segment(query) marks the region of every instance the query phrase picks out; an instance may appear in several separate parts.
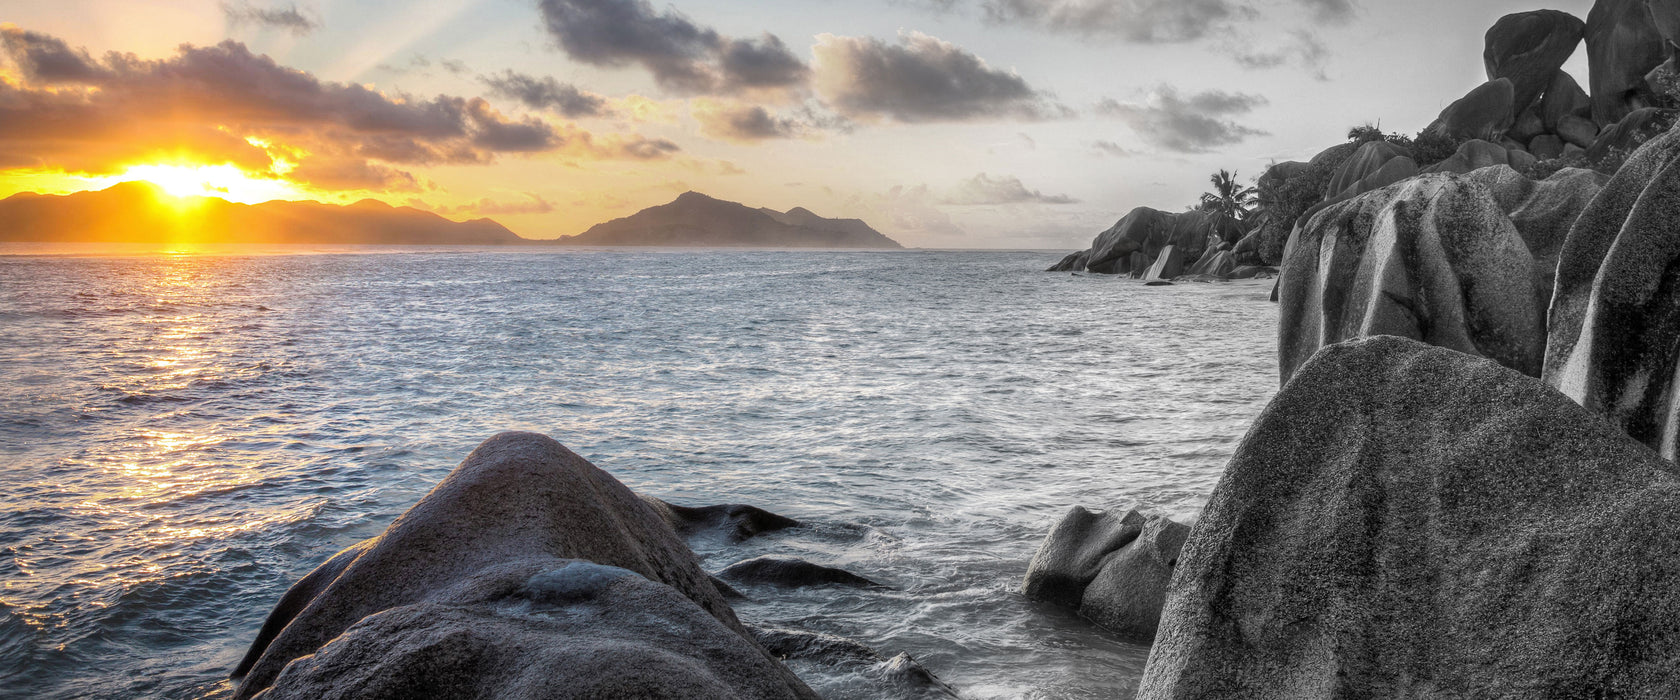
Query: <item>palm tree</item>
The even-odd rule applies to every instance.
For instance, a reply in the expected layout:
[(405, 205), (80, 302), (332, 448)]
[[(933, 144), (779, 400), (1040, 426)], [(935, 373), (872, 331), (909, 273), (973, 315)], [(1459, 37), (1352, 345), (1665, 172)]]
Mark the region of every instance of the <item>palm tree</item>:
[(1257, 191), (1254, 187), (1243, 186), (1238, 180), (1236, 173), (1222, 169), (1209, 177), (1214, 190), (1201, 195), (1200, 202), (1202, 210), (1218, 213), (1234, 221), (1246, 221), (1254, 211)]

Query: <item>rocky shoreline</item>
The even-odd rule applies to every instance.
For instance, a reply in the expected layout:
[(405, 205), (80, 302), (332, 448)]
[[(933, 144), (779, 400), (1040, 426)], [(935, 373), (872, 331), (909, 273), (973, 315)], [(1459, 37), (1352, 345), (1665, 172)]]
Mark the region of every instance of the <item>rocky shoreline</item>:
[[(1680, 505), (1680, 395), (1680, 128), (1644, 137), (1674, 116), (1660, 81), (1674, 72), (1680, 3), (1600, 0), (1586, 22), (1551, 10), (1508, 16), (1488, 32), (1488, 83), (1448, 108), (1426, 132), (1454, 146), (1434, 162), (1378, 134), (1303, 163), (1275, 165), (1260, 181), (1269, 216), (1250, 232), (1225, 230), (1213, 215), (1137, 209), (1051, 270), (1131, 275), (1152, 283), (1278, 274), (1280, 392), (1244, 437), (1200, 518), (1192, 526), (1132, 511), (1072, 508), (1045, 540), (1020, 587), (1024, 596), (1068, 607), (1122, 638), (1152, 646), (1139, 698), (1488, 697), (1664, 697), (1680, 689), (1680, 545), (1671, 515)], [(737, 540), (802, 524), (749, 505), (683, 507), (638, 494), (549, 438), (525, 432), (494, 436), (378, 537), (345, 549), (293, 586), (278, 604), (237, 670), (238, 697), (816, 697), (782, 661), (797, 659), (860, 670), (877, 697), (956, 697), (956, 691), (909, 657), (818, 632), (753, 627), (735, 617), (732, 584), (884, 588), (866, 574), (766, 556), (705, 572), (683, 538), (708, 535)], [(1585, 37), (1595, 93), (1588, 98), (1559, 68)]]

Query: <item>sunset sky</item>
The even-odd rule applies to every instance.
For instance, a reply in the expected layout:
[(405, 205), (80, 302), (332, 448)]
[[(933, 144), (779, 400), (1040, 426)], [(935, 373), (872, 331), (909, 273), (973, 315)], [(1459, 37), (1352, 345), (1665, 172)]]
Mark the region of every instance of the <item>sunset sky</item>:
[[(859, 217), (908, 246), (951, 248), (1080, 248), (1132, 206), (1182, 209), (1204, 190), (1209, 172), (1226, 167), (1248, 179), (1272, 161), (1302, 159), (1342, 139), (1349, 126), (1380, 120), (1384, 130), (1416, 132), (1446, 105), (1483, 80), (1482, 35), (1501, 14), (1550, 7), (1585, 17), (1591, 2), (1296, 0), (786, 0), (767, 2), (604, 0), (201, 0), (3, 0), (0, 30), (0, 194), (98, 189), (124, 179), (148, 179), (180, 193), (215, 191), (239, 201), (309, 198), (345, 202), (367, 197), (429, 209), (456, 219), (490, 216), (530, 239), (567, 235), (694, 190), (756, 206), (806, 207), (826, 216)], [(1586, 85), (1584, 50), (1566, 67)]]

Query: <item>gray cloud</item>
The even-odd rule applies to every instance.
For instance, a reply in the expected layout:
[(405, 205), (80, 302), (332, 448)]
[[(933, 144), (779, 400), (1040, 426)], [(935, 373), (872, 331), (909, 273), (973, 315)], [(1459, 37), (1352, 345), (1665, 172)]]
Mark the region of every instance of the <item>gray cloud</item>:
[(1229, 0), (982, 0), (981, 7), (987, 20), (998, 24), (1027, 24), (1058, 32), (1085, 35), (1108, 35), (1139, 43), (1180, 42), (1198, 39), (1234, 19), (1253, 14), (1246, 6)]
[(1026, 188), (1018, 177), (1010, 176), (993, 177), (985, 173), (980, 173), (958, 185), (953, 193), (943, 203), (961, 205), (1047, 204), (1072, 204), (1080, 201), (1067, 195), (1048, 195)]
[(538, 78), (509, 70), (502, 73), (480, 78), (491, 88), (491, 95), (516, 100), (532, 109), (549, 110), (570, 118), (605, 116), (608, 112), (606, 98), (596, 94), (583, 91), (573, 85), (560, 83), (552, 77)]
[(529, 192), (523, 192), (524, 200), (496, 201), (487, 197), (468, 204), (451, 207), (438, 208), (439, 213), (452, 214), (475, 214), (481, 216), (496, 216), (549, 213), (556, 209), (556, 205), (537, 194)]
[(1182, 153), (1204, 153), (1219, 147), (1237, 144), (1253, 136), (1267, 135), (1266, 132), (1241, 125), (1231, 118), (1249, 113), (1269, 102), (1261, 95), (1208, 91), (1185, 96), (1170, 86), (1158, 86), (1142, 103), (1122, 103), (1112, 99), (1101, 100), (1096, 107), (1096, 113), (1120, 119), (1147, 141), (1161, 148)]
[(710, 28), (699, 25), (672, 9), (658, 14), (647, 0), (539, 0), (539, 8), (545, 28), (569, 57), (587, 64), (614, 67), (638, 64), (649, 70), (660, 87), (682, 94), (726, 94), (752, 89), (797, 88), (805, 83), (810, 69), (777, 38), (768, 33), (757, 39), (726, 38)]
[(321, 27), (320, 22), (303, 14), (295, 4), (283, 7), (265, 8), (257, 7), (248, 2), (237, 3), (223, 1), (221, 8), (228, 22), (235, 26), (250, 25), (284, 30), (300, 36), (308, 34)]
[(1259, 50), (1248, 47), (1240, 47), (1232, 52), (1232, 56), (1240, 65), (1252, 69), (1270, 69), (1293, 64), (1309, 72), (1320, 81), (1329, 80), (1325, 70), (1330, 51), (1315, 34), (1302, 30), (1296, 30), (1290, 34), (1295, 40), (1291, 43), (1271, 50)]
[(743, 104), (723, 104), (706, 101), (695, 103), (693, 114), (699, 123), (702, 133), (711, 137), (734, 142), (754, 142), (763, 140), (798, 137), (807, 130), (799, 120), (772, 115), (764, 106)]
[(1314, 18), (1320, 22), (1336, 24), (1350, 22), (1358, 10), (1358, 0), (1295, 0), (1300, 4), (1312, 11)]
[(896, 46), (874, 38), (822, 35), (814, 48), (816, 89), (838, 113), (851, 118), (888, 118), (907, 123), (1002, 118), (1038, 120), (1070, 116), (1070, 111), (1033, 88), (1015, 72), (991, 68), (980, 58), (952, 44), (918, 32), (903, 34)]
[(1140, 152), (1126, 148), (1115, 142), (1104, 140), (1099, 140), (1091, 143), (1092, 148), (1098, 155), (1102, 155), (1125, 158), (1142, 155)]

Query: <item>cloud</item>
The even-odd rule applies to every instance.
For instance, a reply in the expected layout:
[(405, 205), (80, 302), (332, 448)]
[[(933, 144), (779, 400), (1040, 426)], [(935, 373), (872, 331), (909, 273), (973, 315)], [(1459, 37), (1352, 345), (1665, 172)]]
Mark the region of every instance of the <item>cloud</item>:
[(430, 73), (430, 68), (435, 65), (453, 75), (463, 75), (471, 72), (470, 68), (462, 61), (454, 59), (441, 59), (435, 62), (421, 54), (414, 54), (406, 64), (399, 65), (387, 63), (376, 64), (376, 69), (390, 73), (403, 74), (414, 72)]
[(442, 207), (436, 210), (441, 213), (455, 215), (467, 214), (482, 216), (499, 216), (548, 213), (556, 210), (556, 205), (537, 194), (529, 192), (523, 192), (525, 199), (510, 201), (497, 201), (486, 197), (471, 203), (450, 207)]
[(1209, 91), (1184, 96), (1171, 86), (1163, 85), (1158, 87), (1141, 103), (1122, 103), (1112, 99), (1105, 99), (1096, 106), (1096, 113), (1120, 119), (1147, 141), (1161, 148), (1182, 153), (1206, 153), (1218, 147), (1238, 144), (1250, 137), (1266, 135), (1266, 132), (1241, 125), (1231, 118), (1249, 113), (1268, 102), (1262, 95)]
[(967, 232), (936, 206), (936, 198), (926, 185), (908, 186), (895, 186), (884, 192), (856, 194), (844, 201), (840, 208), (840, 216), (859, 218), (903, 243), (908, 239), (943, 239), (947, 242), (967, 237)]
[(1331, 24), (1343, 24), (1351, 21), (1358, 11), (1358, 0), (1295, 0), (1301, 5), (1309, 9), (1316, 20), (1322, 23)]
[(585, 92), (570, 84), (562, 84), (552, 77), (538, 78), (509, 70), (502, 73), (481, 78), (491, 89), (491, 95), (516, 100), (532, 109), (547, 110), (572, 118), (606, 116), (609, 112), (606, 98), (596, 94)]
[(952, 195), (943, 201), (948, 204), (966, 205), (1047, 204), (1071, 204), (1080, 201), (1067, 195), (1048, 195), (1026, 188), (1018, 177), (1010, 176), (993, 177), (985, 173), (980, 173), (960, 184)]
[(306, 35), (321, 27), (320, 22), (303, 14), (295, 4), (283, 7), (263, 8), (254, 6), (248, 2), (229, 2), (223, 1), (221, 8), (229, 24), (234, 26), (253, 25), (264, 28), (272, 28), (287, 31), (299, 36)]
[(987, 21), (999, 24), (1023, 24), (1061, 33), (1113, 36), (1137, 43), (1158, 43), (1190, 41), (1218, 31), (1233, 19), (1253, 15), (1245, 5), (1229, 0), (983, 0), (981, 8)]
[(977, 56), (940, 39), (917, 32), (901, 34), (896, 45), (873, 38), (820, 35), (815, 48), (815, 84), (820, 95), (842, 115), (856, 119), (888, 118), (905, 123), (960, 121), (994, 118), (1040, 120), (1069, 116), (1069, 110), (1035, 89), (1016, 73), (992, 68)]
[(1268, 69), (1294, 64), (1308, 71), (1319, 81), (1328, 80), (1325, 68), (1329, 58), (1329, 50), (1315, 34), (1301, 29), (1290, 33), (1294, 42), (1271, 50), (1258, 50), (1251, 47), (1238, 47), (1232, 53), (1233, 58), (1242, 66), (1252, 69)]
[(1091, 143), (1091, 145), (1094, 151), (1099, 155), (1124, 158), (1142, 155), (1140, 152), (1126, 148), (1112, 141), (1099, 140)]
[(674, 143), (631, 135), (596, 136), (573, 125), (504, 116), (482, 99), (443, 95), (427, 98), (385, 94), (361, 85), (324, 82), (305, 72), (284, 67), (232, 40), (208, 47), (181, 46), (173, 57), (153, 61), (114, 52), (97, 61), (53, 36), (0, 26), (0, 48), (20, 68), (22, 83), (0, 82), (0, 161), (75, 172), (108, 173), (124, 165), (185, 153), (209, 163), (229, 162), (260, 174), (281, 157), (296, 166), (287, 178), (323, 187), (411, 188), (417, 180), (401, 166), (490, 163), (500, 155), (549, 153), (571, 158), (666, 158), (678, 149)]
[(745, 91), (801, 88), (808, 79), (809, 69), (780, 39), (767, 33), (756, 39), (729, 38), (694, 22), (672, 9), (658, 14), (647, 0), (538, 0), (543, 25), (568, 57), (592, 65), (615, 67), (637, 64), (647, 69), (662, 88), (680, 94), (732, 94)]
[(794, 138), (804, 134), (807, 128), (796, 119), (784, 118), (773, 115), (763, 106), (747, 104), (727, 103), (705, 99), (697, 99), (692, 106), (692, 113), (700, 125), (701, 133), (714, 138), (735, 142), (755, 142), (770, 139)]

